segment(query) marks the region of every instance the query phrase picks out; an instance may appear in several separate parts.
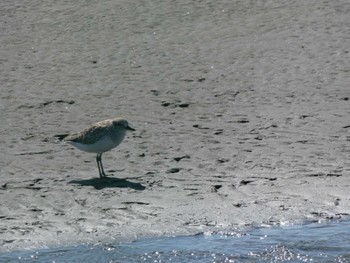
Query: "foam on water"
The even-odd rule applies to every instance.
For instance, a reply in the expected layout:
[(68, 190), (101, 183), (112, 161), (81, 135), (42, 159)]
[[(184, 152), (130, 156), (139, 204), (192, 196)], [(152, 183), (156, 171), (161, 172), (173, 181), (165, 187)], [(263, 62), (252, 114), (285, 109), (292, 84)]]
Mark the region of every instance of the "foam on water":
[(242, 231), (225, 233), (205, 234), (193, 236), (171, 237), (152, 238), (139, 240), (132, 242), (113, 245), (84, 245), (35, 251), (16, 252), (0, 254), (0, 262), (109, 262), (113, 263), (122, 262), (227, 262), (344, 262), (350, 262), (350, 221), (343, 222), (286, 226), (273, 228), (259, 228), (246, 232)]

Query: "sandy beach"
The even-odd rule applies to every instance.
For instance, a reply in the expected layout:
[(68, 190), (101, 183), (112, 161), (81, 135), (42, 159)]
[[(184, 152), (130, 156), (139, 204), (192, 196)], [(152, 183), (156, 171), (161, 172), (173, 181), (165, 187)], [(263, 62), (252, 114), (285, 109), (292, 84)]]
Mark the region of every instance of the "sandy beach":
[[(350, 212), (350, 4), (348, 0), (330, 1), (309, 0), (227, 1), (122, 1), (50, 1), (1, 1), (0, 6), (0, 231), (0, 251), (6, 251), (91, 242), (112, 242), (148, 236), (193, 234), (205, 231), (227, 231), (238, 227), (298, 223), (348, 217)], [(103, 165), (109, 178), (100, 181), (94, 154), (84, 153), (67, 144), (55, 140), (54, 135), (79, 131), (98, 121), (123, 116), (136, 131), (128, 134), (123, 143), (115, 149), (103, 155)]]

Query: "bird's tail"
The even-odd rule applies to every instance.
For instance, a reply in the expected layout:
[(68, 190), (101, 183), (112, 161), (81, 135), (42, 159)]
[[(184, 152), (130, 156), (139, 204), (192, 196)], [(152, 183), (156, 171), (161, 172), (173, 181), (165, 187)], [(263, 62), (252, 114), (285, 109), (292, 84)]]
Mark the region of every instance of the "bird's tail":
[(61, 141), (69, 135), (70, 134), (62, 134), (58, 135), (54, 135), (53, 137), (57, 138), (60, 142)]

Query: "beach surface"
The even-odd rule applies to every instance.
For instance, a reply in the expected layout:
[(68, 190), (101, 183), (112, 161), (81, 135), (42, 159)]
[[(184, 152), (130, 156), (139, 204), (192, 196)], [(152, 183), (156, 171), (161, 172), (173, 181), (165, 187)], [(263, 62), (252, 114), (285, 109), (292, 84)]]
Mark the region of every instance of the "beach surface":
[[(122, 0), (92, 1), (8, 1), (0, 1), (0, 250), (15, 250), (84, 243), (113, 242), (148, 236), (193, 234), (208, 231), (229, 231), (238, 227), (297, 223), (348, 217), (350, 212), (350, 4), (348, 0), (330, 1), (309, 0), (225, 1), (126, 1)], [(69, 145), (55, 140), (54, 135), (79, 131), (98, 121), (123, 116), (136, 131), (129, 133), (121, 145), (103, 155), (103, 164), (109, 178), (100, 181), (94, 154), (82, 152)]]

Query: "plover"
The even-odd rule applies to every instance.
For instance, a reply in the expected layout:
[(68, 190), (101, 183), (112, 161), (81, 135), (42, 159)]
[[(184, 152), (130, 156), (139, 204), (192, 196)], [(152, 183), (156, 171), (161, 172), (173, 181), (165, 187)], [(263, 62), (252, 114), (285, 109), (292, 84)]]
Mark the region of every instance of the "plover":
[(97, 164), (99, 172), (100, 178), (106, 177), (103, 167), (102, 162), (102, 154), (118, 146), (123, 140), (127, 131), (127, 130), (134, 131), (136, 130), (132, 128), (128, 124), (127, 120), (119, 118), (109, 119), (95, 123), (90, 127), (78, 133), (69, 134), (55, 135), (60, 141), (64, 141), (70, 144), (83, 151), (97, 154), (96, 159)]

